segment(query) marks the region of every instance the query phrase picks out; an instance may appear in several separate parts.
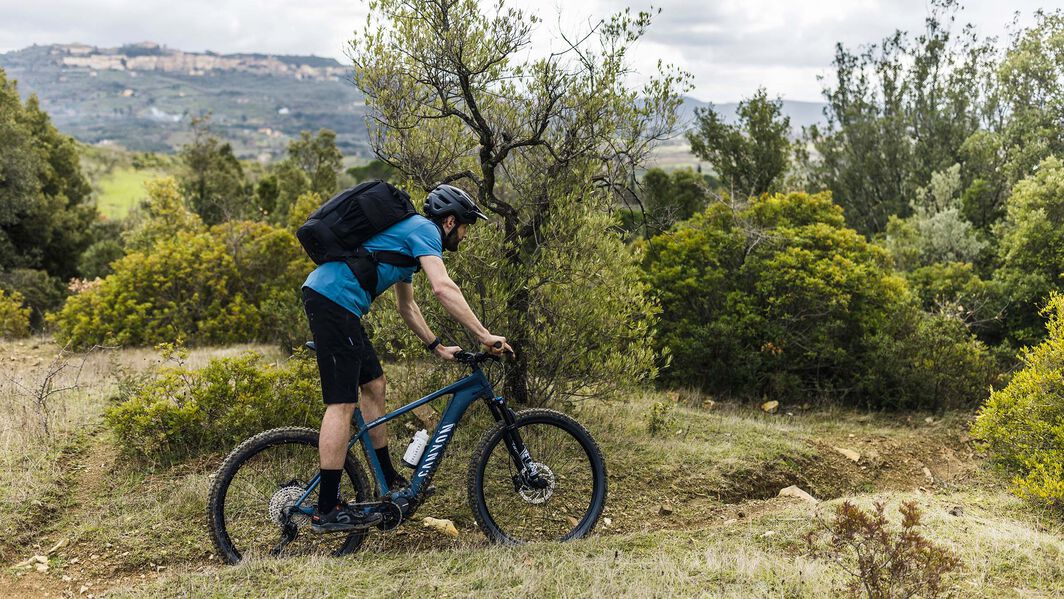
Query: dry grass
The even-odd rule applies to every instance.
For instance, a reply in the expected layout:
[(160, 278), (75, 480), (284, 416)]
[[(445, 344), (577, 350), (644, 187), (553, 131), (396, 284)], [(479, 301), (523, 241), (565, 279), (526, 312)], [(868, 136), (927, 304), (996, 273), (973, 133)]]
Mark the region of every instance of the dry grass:
[[(25, 533), (26, 546), (9, 546), (5, 557), (13, 562), (65, 539), (70, 545), (53, 555), (49, 574), (0, 575), (0, 584), (9, 594), (72, 593), (89, 583), (93, 592), (110, 588), (116, 596), (307, 597), (408, 593), (445, 597), (498, 595), (559, 597), (590, 596), (824, 597), (838, 593), (845, 574), (832, 564), (805, 556), (801, 536), (833, 502), (814, 507), (774, 497), (780, 486), (797, 483), (822, 498), (845, 497), (865, 506), (882, 499), (893, 507), (906, 498), (916, 500), (925, 514), (925, 535), (959, 553), (966, 566), (951, 582), (958, 597), (1057, 596), (1064, 592), (1064, 531), (1058, 516), (1042, 513), (1006, 493), (1002, 482), (981, 468), (964, 443), (965, 415), (926, 423), (923, 415), (900, 418), (841, 410), (807, 410), (786, 406), (774, 416), (747, 407), (718, 404), (706, 410), (703, 397), (646, 392), (609, 404), (584, 403), (570, 409), (601, 443), (610, 471), (609, 525), (603, 524), (592, 538), (569, 544), (543, 544), (512, 549), (489, 546), (476, 529), (465, 500), (464, 473), (473, 446), (488, 422), (484, 408), (476, 407), (459, 429), (436, 480), (439, 491), (419, 514), (453, 519), (462, 533), (457, 541), (434, 535), (411, 523), (390, 534), (371, 534), (364, 551), (342, 559), (265, 560), (226, 568), (215, 558), (203, 524), (206, 489), (219, 456), (207, 456), (197, 462), (153, 471), (123, 460), (111, 436), (98, 424), (119, 371), (142, 371), (158, 359), (152, 350), (125, 350), (94, 355), (85, 364), (83, 389), (56, 399), (53, 440), (42, 439), (32, 413), (0, 374), (0, 460), (5, 491), (0, 516), (7, 523), (23, 517), (31, 499), (45, 496), (48, 509), (62, 505), (61, 516), (46, 527)], [(31, 383), (58, 348), (42, 339), (0, 344), (0, 363), (9, 377)], [(652, 402), (677, 400), (668, 428), (650, 435), (644, 416)], [(195, 365), (249, 348), (194, 350), (188, 362)], [(860, 464), (852, 463), (831, 448), (849, 446), (863, 454)], [(396, 445), (402, 446), (412, 431), (402, 424), (392, 428)], [(666, 503), (674, 512), (662, 517), (657, 510)], [(924, 467), (934, 472), (934, 484), (925, 480)]]

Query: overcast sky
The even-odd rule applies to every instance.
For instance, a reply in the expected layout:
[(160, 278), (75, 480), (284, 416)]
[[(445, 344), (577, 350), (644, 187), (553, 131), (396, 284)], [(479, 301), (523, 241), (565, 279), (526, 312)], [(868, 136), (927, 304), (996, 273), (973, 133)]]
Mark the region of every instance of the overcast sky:
[[(794, 100), (821, 100), (817, 75), (828, 73), (836, 41), (851, 46), (877, 41), (895, 29), (918, 30), (928, 12), (925, 0), (720, 0), (716, 2), (661, 0), (653, 4), (663, 9), (633, 58), (636, 69), (649, 74), (659, 58), (678, 65), (694, 75), (694, 98), (724, 103), (748, 96), (761, 85), (771, 94)], [(107, 47), (147, 40), (188, 51), (254, 52), (332, 56), (344, 62), (344, 43), (363, 25), (367, 8), (362, 0), (9, 0), (0, 0), (0, 52), (35, 44), (80, 42)], [(1025, 23), (1037, 8), (1053, 9), (1064, 6), (1064, 0), (971, 0), (959, 20), (973, 23), (982, 34), (1005, 38), (1014, 11), (1019, 10)], [(590, 21), (629, 6), (636, 10), (649, 8), (650, 4), (623, 0), (583, 0), (577, 3), (567, 2), (561, 11), (560, 28), (572, 33)], [(558, 30), (560, 1), (510, 1), (537, 13), (545, 20), (535, 38), (535, 51), (548, 50)]]

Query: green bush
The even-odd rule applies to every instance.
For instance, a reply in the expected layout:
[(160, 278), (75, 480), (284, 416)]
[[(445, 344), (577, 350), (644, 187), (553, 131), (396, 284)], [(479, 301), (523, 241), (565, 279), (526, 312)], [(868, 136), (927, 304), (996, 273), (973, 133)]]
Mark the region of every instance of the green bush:
[(664, 377), (667, 382), (698, 385), (713, 391), (797, 398), (855, 385), (863, 366), (861, 359), (867, 337), (882, 327), (906, 296), (906, 284), (890, 270), (888, 254), (845, 226), (841, 209), (832, 203), (829, 194), (794, 193), (762, 196), (737, 209), (718, 203), (650, 242), (645, 264), (648, 280), (663, 307), (658, 341), (672, 351), (673, 360)]
[(91, 280), (100, 277), (105, 277), (113, 272), (111, 264), (125, 254), (125, 247), (122, 240), (124, 229), (122, 222), (103, 220), (93, 223), (91, 230), (94, 241), (78, 259), (78, 271), (82, 279)]
[(906, 277), (923, 310), (930, 312), (943, 312), (948, 313), (964, 321), (972, 332), (987, 344), (997, 345), (1005, 338), (1004, 315), (1009, 300), (1003, 294), (1000, 283), (994, 280), (986, 280), (980, 277), (971, 263), (951, 262), (930, 264), (906, 273)]
[(929, 409), (939, 411), (976, 405), (987, 396), (996, 372), (994, 359), (984, 344), (976, 340), (961, 320), (951, 316), (927, 313), (913, 307), (898, 310), (880, 331), (868, 338), (867, 362), (860, 381), (861, 395), (875, 399), (874, 404), (895, 409)]
[(1064, 507), (1064, 295), (1054, 295), (1043, 312), (1048, 318), (1048, 338), (1038, 345), (1024, 350), (1021, 354), (1024, 367), (1014, 374), (1006, 387), (993, 393), (980, 411), (973, 428), (973, 436), (981, 440), (993, 461), (1014, 475), (1014, 489), (1019, 495), (1045, 503), (1059, 509)]
[[(651, 240), (645, 263), (647, 278), (662, 306), (658, 342), (672, 354), (672, 362), (663, 374), (666, 383), (699, 386), (706, 390), (758, 397), (766, 395), (782, 399), (843, 398), (852, 403), (889, 407), (941, 407), (979, 401), (987, 380), (985, 351), (958, 322), (920, 314), (914, 307), (906, 282), (892, 271), (890, 255), (845, 225), (840, 207), (833, 204), (829, 194), (793, 193), (761, 196), (738, 208), (714, 203), (704, 212)], [(963, 369), (948, 374), (956, 380), (944, 381), (932, 372), (941, 361)], [(931, 356), (928, 342), (947, 355)], [(889, 393), (878, 387), (889, 382)]]
[(28, 336), (30, 331), (30, 316), (31, 310), (27, 307), (23, 307), (23, 297), (18, 292), (6, 293), (0, 288), (0, 338), (18, 338)]
[(237, 357), (211, 360), (207, 366), (198, 370), (188, 369), (179, 359), (173, 364), (174, 353), (168, 353), (169, 360), (146, 379), (128, 381), (115, 399), (116, 403), (106, 412), (106, 421), (122, 446), (129, 454), (152, 463), (167, 464), (210, 452), (229, 450), (244, 438), (270, 428), (289, 425), (317, 426), (322, 412), (319, 382), (315, 362), (302, 352), (278, 366), (264, 362), (260, 354), (249, 352)]
[(999, 250), (1000, 268), (995, 274), (1011, 301), (1007, 315), (1007, 330), (1015, 347), (1030, 345), (1040, 342), (1045, 333), (1039, 313), (1051, 293), (1064, 291), (1064, 227), (1059, 226), (1064, 219), (1064, 162), (1054, 156), (1043, 161), (1032, 175), (1016, 184), (1006, 203), (1006, 219), (994, 230), (1000, 239)]
[(46, 315), (50, 312), (60, 307), (67, 296), (67, 290), (62, 280), (49, 274), (42, 270), (23, 268), (16, 268), (0, 273), (0, 289), (6, 290), (9, 294), (17, 292), (22, 296), (25, 307), (30, 309), (30, 325), (32, 330), (40, 330), (44, 328)]
[(203, 233), (181, 232), (167, 239), (160, 238), (142, 250), (132, 252), (113, 264), (114, 272), (96, 286), (71, 297), (55, 317), (60, 342), (83, 348), (94, 344), (117, 345), (146, 345), (181, 340), (194, 344), (203, 344), (257, 341), (284, 341), (290, 349), (299, 334), (288, 331), (305, 325), (295, 316), (299, 303), (296, 293), (310, 265), (292, 233), (261, 223), (238, 221), (218, 225)]

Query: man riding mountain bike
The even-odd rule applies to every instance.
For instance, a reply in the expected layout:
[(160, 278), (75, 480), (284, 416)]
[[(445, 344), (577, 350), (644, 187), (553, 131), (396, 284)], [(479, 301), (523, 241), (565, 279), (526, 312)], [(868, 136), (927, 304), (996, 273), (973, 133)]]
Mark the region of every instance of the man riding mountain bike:
[[(433, 292), (446, 311), (493, 353), (511, 352), (504, 336), (491, 334), (472, 311), (459, 288), (448, 275), (443, 259), (443, 250), (457, 251), (471, 224), (487, 217), (465, 191), (450, 185), (438, 185), (426, 198), (423, 209), (425, 216), (414, 215), (400, 221), (368, 239), (362, 246), (367, 252), (399, 254), (414, 259), (409, 266), (373, 261), (374, 277), (357, 277), (347, 262), (339, 261), (324, 262), (309, 275), (302, 287), (304, 305), (315, 345), (325, 409), (320, 431), (319, 444), (321, 482), (317, 507), (310, 522), (316, 532), (349, 530), (371, 526), (381, 519), (380, 513), (366, 513), (350, 507), (339, 499), (339, 487), (350, 434), (350, 424), (361, 393), (363, 414), (369, 422), (384, 414), (386, 383), (382, 367), (360, 320), (369, 310), (372, 299), (394, 285), (399, 314), (430, 352), (445, 360), (453, 360), (460, 347), (442, 345), (440, 339), (431, 331), (413, 297), (412, 276), (419, 266), (426, 273)], [(389, 453), (387, 427), (381, 424), (370, 431), (369, 436), (390, 488), (403, 488), (408, 482), (394, 469)], [(364, 289), (361, 281), (376, 279), (376, 289)]]

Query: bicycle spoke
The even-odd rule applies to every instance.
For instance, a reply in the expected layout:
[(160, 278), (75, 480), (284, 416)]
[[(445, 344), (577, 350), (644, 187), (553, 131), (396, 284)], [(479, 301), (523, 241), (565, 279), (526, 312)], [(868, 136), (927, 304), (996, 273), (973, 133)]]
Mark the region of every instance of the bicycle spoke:
[[(224, 506), (226, 530), (234, 546), (240, 549), (244, 558), (269, 555), (282, 556), (332, 553), (345, 542), (346, 534), (316, 534), (309, 529), (309, 517), (302, 514), (288, 515), (289, 510), (318, 470), (318, 449), (311, 445), (291, 443), (267, 447), (244, 462), (230, 483)], [(341, 495), (354, 498), (355, 491), (346, 475), (341, 484)], [(317, 494), (312, 492), (303, 505), (312, 507), (317, 500)]]
[(537, 541), (562, 539), (571, 533), (590, 511), (594, 489), (594, 472), (588, 455), (577, 439), (564, 429), (550, 423), (523, 423), (518, 430), (534, 462), (544, 467), (552, 483), (544, 499), (534, 490), (525, 490), (529, 497), (524, 496), (515, 488), (513, 480), (517, 472), (503, 441), (496, 443), (488, 457), (483, 476), (483, 491), (487, 510), (498, 528), (516, 541)]

